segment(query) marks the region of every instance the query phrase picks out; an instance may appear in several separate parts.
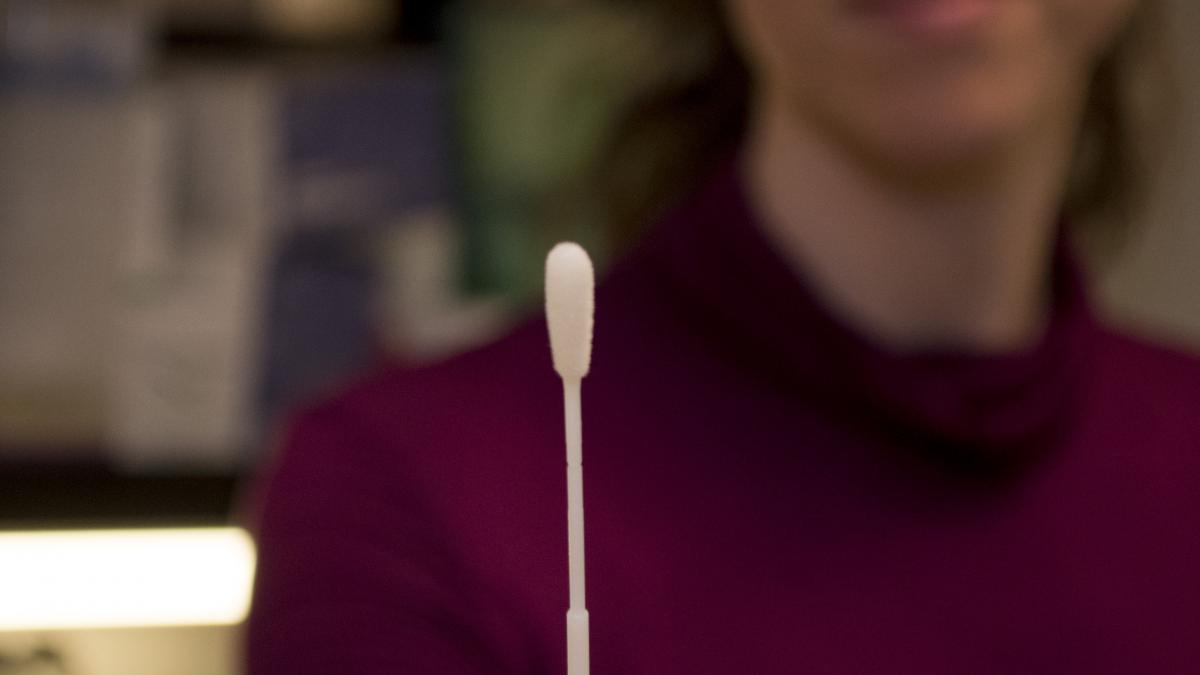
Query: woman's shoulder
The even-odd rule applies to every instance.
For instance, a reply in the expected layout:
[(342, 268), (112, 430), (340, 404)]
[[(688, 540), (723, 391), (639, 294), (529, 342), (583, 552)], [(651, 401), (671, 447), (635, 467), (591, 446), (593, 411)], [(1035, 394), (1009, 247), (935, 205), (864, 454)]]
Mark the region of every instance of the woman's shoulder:
[(1200, 389), (1200, 339), (1189, 340), (1177, 333), (1151, 329), (1126, 327), (1113, 323), (1108, 323), (1101, 328), (1101, 357), (1106, 364), (1121, 373), (1140, 380), (1149, 381), (1160, 380), (1193, 390)]
[(1191, 450), (1200, 449), (1200, 415), (1196, 415), (1196, 406), (1200, 398), (1200, 348), (1188, 345), (1189, 341), (1158, 332), (1111, 326), (1106, 326), (1102, 331), (1094, 369), (1100, 373), (1101, 400), (1111, 403), (1105, 410), (1130, 424), (1147, 431), (1156, 429), (1175, 441), (1171, 445), (1183, 445), (1197, 457)]
[[(485, 621), (486, 612), (510, 600), (487, 585), (476, 563), (495, 560), (495, 550), (514, 525), (529, 523), (516, 510), (561, 494), (548, 474), (561, 478), (562, 449), (534, 434), (551, 434), (553, 424), (530, 422), (538, 408), (532, 399), (546, 392), (561, 395), (534, 321), (490, 344), (439, 363), (418, 367), (384, 366), (297, 412), (285, 426), (279, 449), (248, 496), (248, 515), (257, 535), (260, 552), (255, 605), (249, 628), (252, 660), (276, 668), (331, 654), (345, 663), (373, 663), (390, 672), (430, 672), (435, 663), (458, 672), (484, 672), (482, 662), (521, 661), (524, 629)], [(315, 633), (343, 630), (356, 625), (361, 644), (329, 646), (310, 641)], [(434, 631), (427, 616), (445, 618)], [(528, 672), (523, 669), (499, 667), (496, 672)], [(560, 419), (561, 407), (543, 413)], [(386, 617), (387, 630), (380, 629), (379, 617)], [(514, 381), (527, 373), (527, 383)]]
[(297, 411), (289, 426), (302, 427), (315, 422), (338, 426), (352, 432), (365, 442), (388, 444), (398, 438), (429, 441), (429, 436), (449, 433), (493, 416), (499, 410), (510, 416), (537, 405), (549, 394), (558, 394), (557, 377), (552, 369), (544, 320), (530, 319), (522, 322), (497, 339), (459, 354), (435, 362), (417, 365), (387, 362)]

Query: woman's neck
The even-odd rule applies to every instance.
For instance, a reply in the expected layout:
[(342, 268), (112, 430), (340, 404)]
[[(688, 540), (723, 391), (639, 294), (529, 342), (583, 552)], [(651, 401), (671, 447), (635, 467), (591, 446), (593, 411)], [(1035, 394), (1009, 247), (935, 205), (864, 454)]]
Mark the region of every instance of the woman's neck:
[(921, 184), (887, 179), (800, 122), (785, 106), (766, 103), (757, 106), (743, 158), (750, 198), (761, 217), (767, 235), (832, 310), (859, 331), (899, 353), (942, 348), (986, 353), (1016, 350), (1034, 342), (1042, 333), (1047, 316), (1050, 259), (1057, 228), (1059, 201), (1069, 161), (1072, 130), (1050, 129), (968, 179)]

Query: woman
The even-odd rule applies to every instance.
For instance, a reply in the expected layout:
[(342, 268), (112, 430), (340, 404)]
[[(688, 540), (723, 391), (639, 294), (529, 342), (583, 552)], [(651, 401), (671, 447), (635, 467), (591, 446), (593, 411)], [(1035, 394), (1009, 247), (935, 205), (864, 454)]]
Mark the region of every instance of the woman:
[[(1098, 215), (1120, 215), (1132, 189), (1124, 69), (1151, 6), (1134, 0), (726, 0), (723, 13), (693, 2), (691, 18), (728, 16), (729, 33), (680, 20), (713, 54), (671, 106), (675, 127), (642, 116), (625, 137), (658, 141), (650, 188), (617, 205), (635, 220), (671, 204), (637, 248), (610, 273), (598, 291), (593, 367), (584, 387), (591, 656), (595, 673), (1171, 673), (1193, 671), (1200, 662), (1200, 415), (1200, 361), (1111, 330), (1093, 314), (1068, 234)], [(420, 372), (387, 371), (297, 418), (264, 495), (260, 529), (261, 560), (248, 646), (251, 673), (558, 673), (565, 666), (566, 548), (560, 387), (549, 363), (545, 325), (535, 320), (494, 345)]]

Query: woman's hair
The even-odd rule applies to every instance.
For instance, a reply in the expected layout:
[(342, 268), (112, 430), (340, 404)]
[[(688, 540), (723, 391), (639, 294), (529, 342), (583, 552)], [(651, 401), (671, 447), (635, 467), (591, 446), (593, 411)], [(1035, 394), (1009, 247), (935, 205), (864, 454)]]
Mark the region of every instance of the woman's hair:
[[(735, 44), (720, 0), (642, 0), (652, 5), (650, 18), (663, 44), (677, 45), (660, 80), (646, 87), (617, 122), (596, 167), (601, 202), (606, 206), (614, 247), (621, 248), (675, 201), (695, 189), (715, 165), (731, 153), (744, 135), (749, 108), (750, 73)], [(1161, 0), (1143, 0), (1111, 49), (1102, 57), (1093, 76), (1063, 208), (1066, 219), (1109, 247), (1116, 246), (1144, 199), (1151, 171), (1163, 142), (1173, 95), (1162, 32)]]

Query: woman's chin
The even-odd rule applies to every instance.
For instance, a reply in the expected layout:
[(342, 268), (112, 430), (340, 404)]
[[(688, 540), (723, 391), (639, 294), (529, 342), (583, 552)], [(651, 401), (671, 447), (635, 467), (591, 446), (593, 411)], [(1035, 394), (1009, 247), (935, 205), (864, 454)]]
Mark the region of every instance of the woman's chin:
[(1022, 126), (1005, 119), (968, 119), (960, 115), (931, 115), (905, 121), (894, 119), (878, 126), (870, 138), (861, 141), (859, 154), (898, 179), (917, 181), (933, 181), (937, 184), (964, 181), (1002, 161), (1020, 141)]
[(1028, 73), (1021, 69), (1007, 69), (1003, 72), (982, 73), (977, 76), (892, 82), (884, 85), (837, 88), (821, 105), (821, 116), (828, 124), (841, 129), (829, 129), (860, 146), (859, 150), (899, 167), (909, 167), (913, 173), (945, 174), (977, 166), (991, 158), (1003, 157), (1028, 139), (1056, 113), (1057, 104), (1048, 104), (1052, 88), (1046, 77)]

